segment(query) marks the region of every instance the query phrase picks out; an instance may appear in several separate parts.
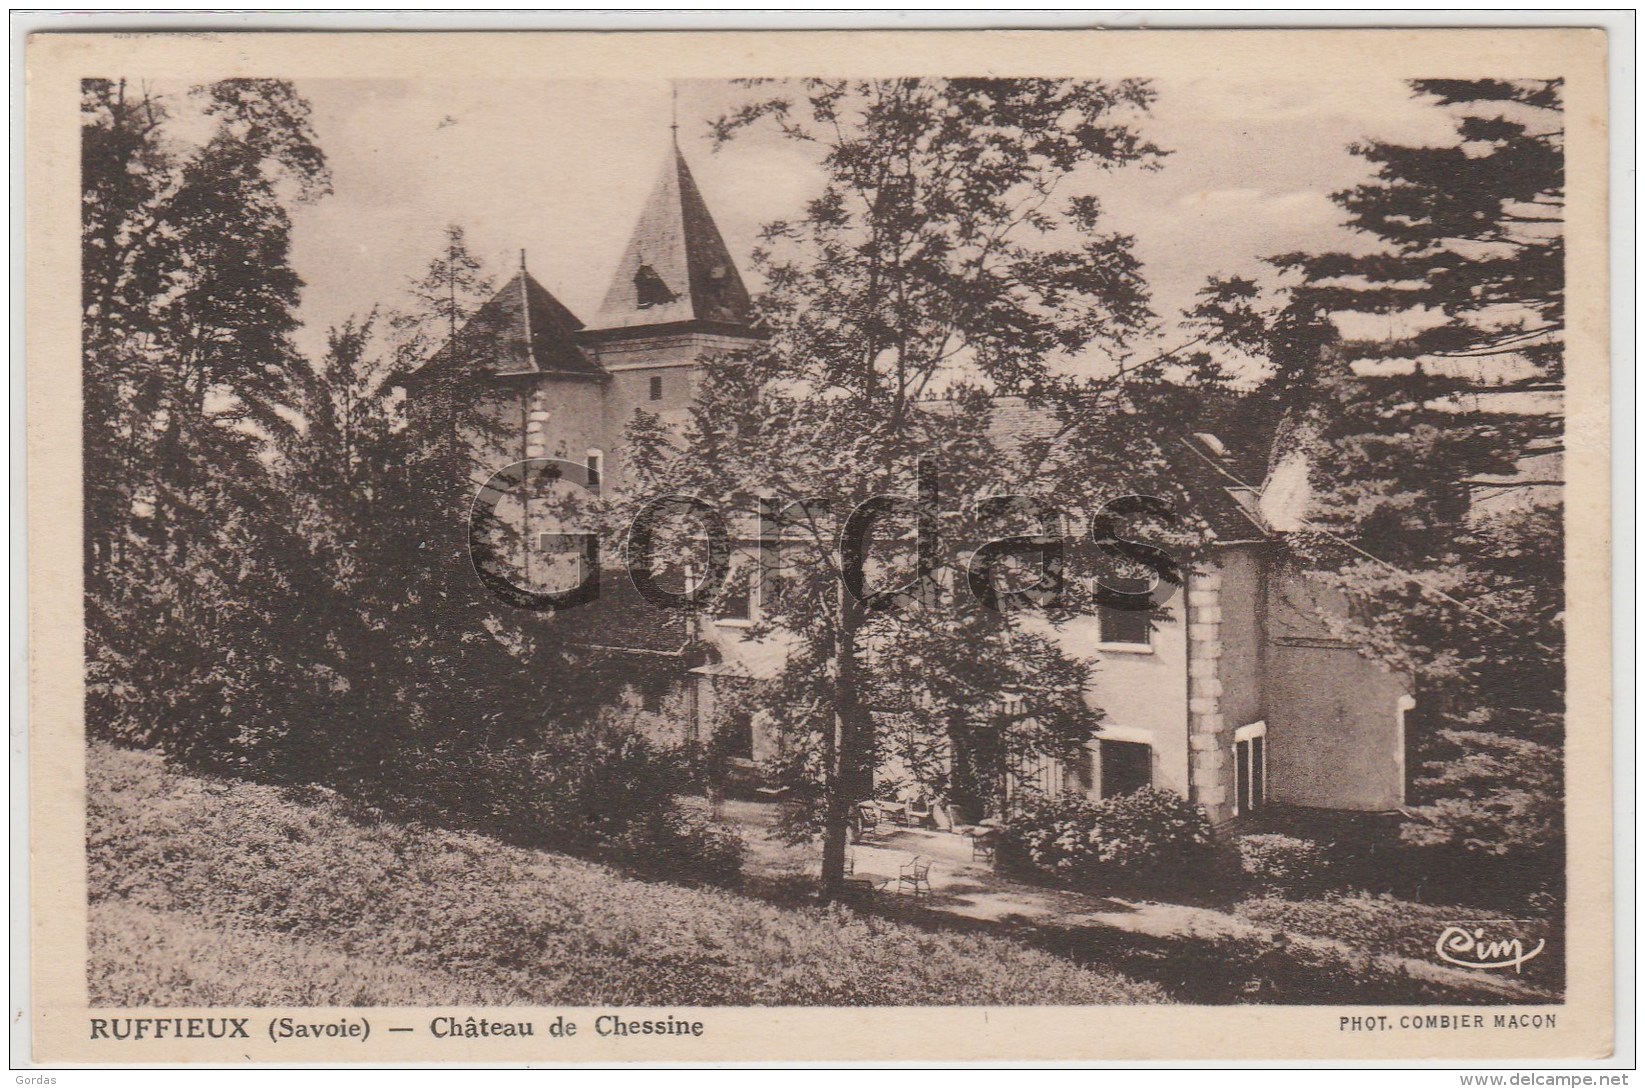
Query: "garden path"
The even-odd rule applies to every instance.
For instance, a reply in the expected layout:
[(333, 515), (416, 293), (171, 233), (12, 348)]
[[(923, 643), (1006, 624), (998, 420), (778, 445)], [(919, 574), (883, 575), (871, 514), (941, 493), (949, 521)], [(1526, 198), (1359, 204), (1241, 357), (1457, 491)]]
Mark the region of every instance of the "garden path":
[[(856, 876), (888, 880), (878, 903), (901, 917), (917, 918), (920, 911), (949, 920), (1011, 931), (1046, 945), (1045, 934), (1076, 935), (1101, 947), (1103, 932), (1131, 937), (1150, 946), (1243, 939), (1272, 944), (1281, 933), (1285, 957), (1312, 954), (1373, 960), (1380, 973), (1412, 979), (1480, 1001), (1525, 1002), (1547, 997), (1542, 991), (1510, 976), (1458, 968), (1357, 947), (1339, 940), (1263, 926), (1215, 907), (1097, 895), (1035, 884), (996, 874), (988, 861), (973, 859), (970, 840), (963, 836), (918, 828), (886, 826), (851, 847)], [(748, 844), (747, 874), (793, 883), (800, 878), (813, 885), (820, 871), (816, 844), (787, 844), (773, 833), (779, 808), (766, 803), (727, 801), (723, 819), (740, 830)], [(915, 905), (896, 893), (898, 870), (916, 856), (930, 860), (931, 895)]]

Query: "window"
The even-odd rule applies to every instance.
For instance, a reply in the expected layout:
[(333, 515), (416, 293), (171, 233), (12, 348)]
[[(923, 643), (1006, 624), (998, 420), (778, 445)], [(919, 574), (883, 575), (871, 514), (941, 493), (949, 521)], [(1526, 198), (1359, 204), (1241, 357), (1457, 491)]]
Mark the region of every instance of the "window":
[(1262, 808), (1266, 800), (1266, 723), (1258, 722), (1235, 730), (1235, 759), (1236, 777), (1235, 814)]
[(753, 760), (753, 723), (751, 714), (746, 711), (734, 711), (729, 713), (716, 732), (714, 740), (721, 754), (732, 759)]
[(597, 449), (590, 449), (587, 453), (586, 461), (587, 479), (588, 487), (597, 488), (601, 486), (603, 471), (603, 453)]
[(1101, 796), (1107, 798), (1131, 793), (1152, 786), (1152, 751), (1150, 746), (1142, 743), (1099, 740)]
[[(1098, 608), (1101, 643), (1117, 645), (1147, 647), (1151, 643), (1152, 609), (1134, 610), (1105, 607)], [(1103, 584), (1119, 592), (1132, 593), (1148, 591), (1151, 581), (1145, 578), (1117, 577), (1104, 577)]]
[(723, 599), (716, 618), (721, 621), (746, 622), (752, 619), (752, 601), (753, 587), (746, 571), (734, 571), (727, 580)]
[(763, 570), (759, 593), (760, 615), (766, 617), (773, 615), (781, 609), (782, 597), (787, 587), (787, 582), (779, 569)]
[(1090, 794), (1096, 782), (1096, 766), (1095, 753), (1088, 747), (1081, 750), (1073, 762), (1065, 767), (1064, 790), (1086, 795)]
[(661, 400), (663, 396), (663, 378), (660, 376), (652, 376), (649, 380), (649, 399), (653, 401)]
[(648, 264), (640, 264), (634, 276), (637, 307), (644, 309), (666, 304), (674, 300), (675, 296), (655, 270)]

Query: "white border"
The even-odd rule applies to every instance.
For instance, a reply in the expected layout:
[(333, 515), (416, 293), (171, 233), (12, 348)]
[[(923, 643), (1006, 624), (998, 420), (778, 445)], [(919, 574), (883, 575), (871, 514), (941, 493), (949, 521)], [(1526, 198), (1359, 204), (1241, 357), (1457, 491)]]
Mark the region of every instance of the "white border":
[[(11, 12), (12, 132), (7, 152), (11, 182), (11, 367), (8, 457), (12, 533), (7, 538), (12, 612), (7, 634), (11, 719), (10, 855), (13, 906), (27, 905), (27, 781), (25, 499), (21, 224), (25, 206), (21, 112), (24, 88), (23, 47), (28, 33), (40, 30), (502, 30), (1054, 28), (1060, 27), (1147, 28), (1579, 26), (1603, 28), (1610, 36), (1612, 462), (1614, 751), (1616, 858), (1616, 1055), (1608, 1060), (1551, 1064), (1527, 1060), (1471, 1063), (1468, 1071), (1591, 1068), (1632, 1069), (1635, 1065), (1635, 876), (1637, 751), (1633, 727), (1636, 699), (1636, 440), (1637, 410), (1635, 175), (1637, 137), (1635, 11), (1628, 9), (1499, 9), (1476, 7), (1429, 10), (1310, 9), (1105, 11), (901, 9), (859, 10), (445, 11), (371, 10), (228, 12), (181, 10), (163, 14), (117, 10), (79, 13)], [(13, 910), (8, 951), (12, 1069), (40, 1069), (29, 1065), (27, 915)], [(1241, 1064), (1180, 1061), (1172, 1069), (1222, 1069), (1217, 1081), (1233, 1089), (1272, 1084), (1275, 1071), (1332, 1067), (1327, 1063)], [(77, 1069), (56, 1083), (73, 1084), (118, 1077), (123, 1085), (173, 1084), (180, 1078), (205, 1077), (220, 1084), (225, 1073), (174, 1069), (136, 1072)], [(1343, 1083), (1379, 1086), (1385, 1081), (1376, 1069), (1428, 1070), (1418, 1084), (1458, 1085), (1446, 1063), (1357, 1064), (1374, 1070), (1334, 1068)], [(452, 1084), (456, 1070), (398, 1070), (393, 1074), (359, 1069), (335, 1073), (355, 1084), (393, 1077), (395, 1084)], [(1163, 1064), (1110, 1064), (1106, 1079), (1123, 1086), (1143, 1079), (1135, 1071)], [(235, 1082), (257, 1072), (235, 1070)], [(943, 1079), (969, 1080), (956, 1070)]]

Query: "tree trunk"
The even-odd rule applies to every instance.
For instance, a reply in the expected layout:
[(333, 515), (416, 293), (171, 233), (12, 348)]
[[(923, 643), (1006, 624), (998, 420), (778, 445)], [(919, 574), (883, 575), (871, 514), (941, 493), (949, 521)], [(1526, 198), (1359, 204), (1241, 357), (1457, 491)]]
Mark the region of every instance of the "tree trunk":
[(826, 780), (821, 893), (824, 903), (839, 899), (845, 888), (845, 860), (854, 810), (859, 803), (867, 799), (872, 790), (872, 725), (862, 705), (856, 657), (856, 638), (862, 622), (861, 609), (841, 580), (838, 589), (834, 731), (830, 753), (826, 754)]
[[(845, 884), (845, 860), (850, 831), (850, 806), (840, 780), (836, 777), (835, 787), (828, 792), (824, 823), (821, 897), (825, 903), (840, 900)], [(836, 736), (841, 737), (845, 732), (840, 716), (836, 715)]]
[(980, 783), (973, 754), (967, 740), (955, 732), (951, 732), (948, 737), (950, 754), (949, 803), (960, 808), (970, 822), (974, 822), (987, 815), (988, 794)]

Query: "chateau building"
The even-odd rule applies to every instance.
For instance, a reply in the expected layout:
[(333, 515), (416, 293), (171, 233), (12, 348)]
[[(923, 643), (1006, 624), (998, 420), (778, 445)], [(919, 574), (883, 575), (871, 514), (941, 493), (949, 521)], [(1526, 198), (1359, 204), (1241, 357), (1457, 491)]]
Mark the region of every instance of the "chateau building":
[[(1405, 714), (1413, 706), (1408, 683), (1332, 636), (1323, 617), (1342, 605), (1287, 561), (1277, 543), (1307, 499), (1306, 468), (1266, 450), (1230, 452), (1214, 433), (1178, 435), (1173, 456), (1215, 542), (1209, 559), (1189, 576), (1163, 623), (1107, 611), (1073, 620), (1053, 633), (1070, 653), (1098, 661), (1088, 699), (1105, 713), (1103, 725), (1078, 767), (1046, 763), (1020, 772), (1041, 787), (1111, 795), (1151, 785), (1180, 792), (1223, 822), (1270, 804), (1375, 812), (1403, 805), (1405, 793)], [(702, 359), (754, 341), (750, 295), (682, 154), (672, 147), (599, 309), (587, 325), (522, 269), (475, 315), (468, 328), (485, 332), (490, 349), (457, 378), (499, 421), (493, 462), (552, 457), (584, 466), (592, 486), (620, 485), (622, 436), (639, 408), (678, 426), (695, 396)], [(783, 660), (782, 639), (750, 640), (746, 633), (760, 616), (759, 579), (719, 616), (699, 617), (645, 606), (621, 577), (602, 581), (600, 609), (567, 612), (588, 644), (635, 656), (634, 719), (666, 742), (697, 737), (726, 687), (773, 674)], [(995, 438), (1007, 444), (1049, 434), (1056, 422), (1025, 405), (1006, 401), (994, 413)], [(776, 754), (779, 742), (754, 714), (738, 724), (734, 756), (751, 767)], [(412, 417), (429, 375), (463, 357), (446, 351), (404, 380)]]

